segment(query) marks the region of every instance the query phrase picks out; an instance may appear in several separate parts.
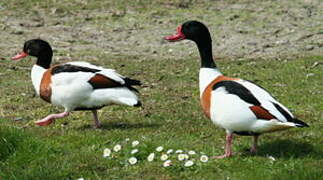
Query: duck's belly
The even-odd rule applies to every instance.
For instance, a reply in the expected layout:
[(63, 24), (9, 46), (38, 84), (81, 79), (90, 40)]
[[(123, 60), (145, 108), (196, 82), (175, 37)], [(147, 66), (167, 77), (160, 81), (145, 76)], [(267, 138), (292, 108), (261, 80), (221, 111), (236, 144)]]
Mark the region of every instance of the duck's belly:
[(255, 131), (253, 127), (257, 119), (256, 117), (249, 108), (250, 105), (241, 100), (238, 96), (226, 93), (212, 92), (212, 95), (210, 109), (210, 117), (213, 123), (223, 128), (232, 132), (249, 132)]
[(98, 109), (111, 104), (118, 104), (129, 105), (131, 106), (138, 103), (138, 97), (131, 91), (124, 87), (112, 88), (93, 90), (91, 86), (84, 86), (83, 88), (79, 87), (72, 88), (62, 87), (53, 87), (53, 91), (52, 98), (52, 104), (59, 106), (63, 106), (67, 111), (78, 110), (87, 110)]
[(92, 90), (93, 91), (91, 86), (85, 83), (83, 84), (78, 84), (74, 83), (76, 84), (71, 84), (68, 86), (63, 85), (61, 86), (52, 86), (52, 91), (51, 102), (53, 105), (60, 106), (64, 107), (67, 111), (71, 111), (73, 110), (85, 102), (87, 102), (91, 95)]

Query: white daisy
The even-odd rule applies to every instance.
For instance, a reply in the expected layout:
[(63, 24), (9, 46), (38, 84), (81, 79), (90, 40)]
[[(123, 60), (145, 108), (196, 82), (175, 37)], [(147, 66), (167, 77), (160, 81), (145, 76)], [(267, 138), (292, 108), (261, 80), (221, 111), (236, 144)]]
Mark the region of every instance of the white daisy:
[(105, 148), (103, 153), (103, 157), (109, 157), (111, 154), (111, 150), (109, 148)]
[(204, 155), (203, 154), (200, 158), (200, 161), (206, 163), (204, 162), (208, 162), (208, 158), (209, 160), (208, 156)]
[(268, 156), (266, 157), (272, 161), (275, 161), (276, 159), (272, 156)]
[(183, 153), (183, 150), (179, 150), (181, 149), (175, 151), (177, 152), (174, 153)]
[(181, 161), (188, 159), (190, 157), (186, 154), (179, 154), (178, 156), (178, 160)]
[(194, 165), (194, 162), (190, 160), (186, 161), (184, 165), (185, 167), (189, 167)]
[(125, 139), (126, 143), (127, 142), (131, 140), (128, 138)]
[(157, 147), (156, 150), (157, 152), (161, 152), (163, 149), (163, 147), (161, 146)]
[(122, 145), (118, 144), (114, 146), (113, 150), (116, 152), (120, 151), (121, 150), (121, 146)]
[(79, 178), (76, 180), (84, 180), (84, 178)]
[(139, 141), (133, 141), (132, 144), (133, 147), (137, 146), (139, 143)]
[(163, 154), (160, 159), (163, 161), (167, 160), (168, 159), (168, 155), (167, 154)]
[(196, 153), (196, 152), (192, 150), (187, 153), (190, 155), (195, 155)]
[(148, 155), (147, 160), (150, 162), (154, 160), (155, 155), (156, 154), (152, 153)]
[(186, 160), (190, 158), (189, 157), (187, 154), (184, 154), (184, 156)]
[(133, 149), (131, 152), (131, 154), (135, 154), (136, 153), (140, 151), (137, 149)]
[(172, 164), (171, 160), (166, 160), (163, 164), (164, 167), (168, 167), (172, 165)]
[(136, 164), (137, 163), (137, 159), (134, 157), (132, 157), (128, 159), (128, 162), (132, 165)]
[(173, 153), (173, 149), (169, 149), (166, 153), (168, 154)]

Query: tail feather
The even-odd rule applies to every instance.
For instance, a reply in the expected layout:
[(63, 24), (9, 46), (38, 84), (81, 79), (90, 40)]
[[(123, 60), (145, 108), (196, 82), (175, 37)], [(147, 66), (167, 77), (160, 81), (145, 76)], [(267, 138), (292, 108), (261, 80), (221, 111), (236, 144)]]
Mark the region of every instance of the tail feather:
[(141, 101), (139, 101), (133, 106), (136, 107), (141, 107), (142, 105)]

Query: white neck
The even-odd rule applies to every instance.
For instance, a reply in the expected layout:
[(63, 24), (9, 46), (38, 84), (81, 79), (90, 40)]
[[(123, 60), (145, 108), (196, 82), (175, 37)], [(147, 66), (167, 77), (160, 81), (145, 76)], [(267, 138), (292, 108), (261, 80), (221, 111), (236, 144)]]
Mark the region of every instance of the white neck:
[(40, 66), (36, 65), (35, 65), (32, 67), (31, 74), (32, 83), (37, 94), (39, 95), (39, 92), (41, 80), (43, 76), (44, 72), (48, 69), (46, 69)]
[(200, 68), (199, 77), (199, 86), (200, 92), (200, 96), (201, 98), (202, 94), (207, 86), (216, 78), (223, 74), (216, 68)]

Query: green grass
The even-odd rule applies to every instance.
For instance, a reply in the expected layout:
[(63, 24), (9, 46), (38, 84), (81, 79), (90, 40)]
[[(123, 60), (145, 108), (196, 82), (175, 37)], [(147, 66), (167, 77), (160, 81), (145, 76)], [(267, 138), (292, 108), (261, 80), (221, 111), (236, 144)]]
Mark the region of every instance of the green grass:
[[(179, 165), (166, 169), (161, 166), (161, 162), (154, 162), (140, 161), (136, 166), (130, 166), (125, 163), (125, 154), (115, 160), (102, 159), (103, 148), (109, 147), (128, 138), (141, 141), (143, 148), (142, 159), (156, 147), (162, 145), (167, 148), (202, 151), (209, 155), (217, 155), (223, 153), (224, 137), (224, 131), (214, 126), (200, 111), (198, 85), (197, 79), (199, 65), (198, 57), (187, 59), (165, 58), (149, 59), (125, 56), (123, 57), (111, 57), (110, 61), (93, 62), (109, 67), (117, 69), (123, 74), (143, 80), (144, 87), (140, 89), (144, 108), (135, 108), (119, 106), (106, 107), (100, 111), (100, 118), (103, 122), (103, 128), (99, 130), (91, 129), (92, 119), (90, 112), (77, 112), (49, 127), (36, 127), (32, 122), (54, 112), (62, 112), (61, 108), (54, 107), (35, 97), (29, 77), (30, 72), (22, 67), (30, 67), (34, 62), (28, 59), (15, 63), (7, 61), (1, 63), (1, 75), (0, 126), (0, 177), (4, 179), (75, 179), (81, 177), (88, 179), (203, 179), (259, 179), (319, 179), (322, 175), (323, 160), (322, 155), (323, 144), (322, 139), (322, 92), (323, 69), (321, 65), (311, 68), (314, 63), (320, 61), (323, 57), (316, 57), (286, 61), (244, 60), (236, 61), (224, 60), (216, 63), (226, 75), (238, 77), (254, 81), (268, 90), (277, 98), (294, 112), (296, 116), (308, 123), (312, 127), (301, 129), (295, 129), (265, 135), (261, 137), (259, 153), (255, 156), (250, 155), (246, 150), (251, 142), (251, 137), (235, 137), (234, 142), (234, 150), (237, 154), (232, 158), (221, 160), (212, 160), (206, 164), (196, 166), (192, 168), (184, 168)], [(269, 155), (275, 157), (276, 161), (272, 162), (266, 157)]]

